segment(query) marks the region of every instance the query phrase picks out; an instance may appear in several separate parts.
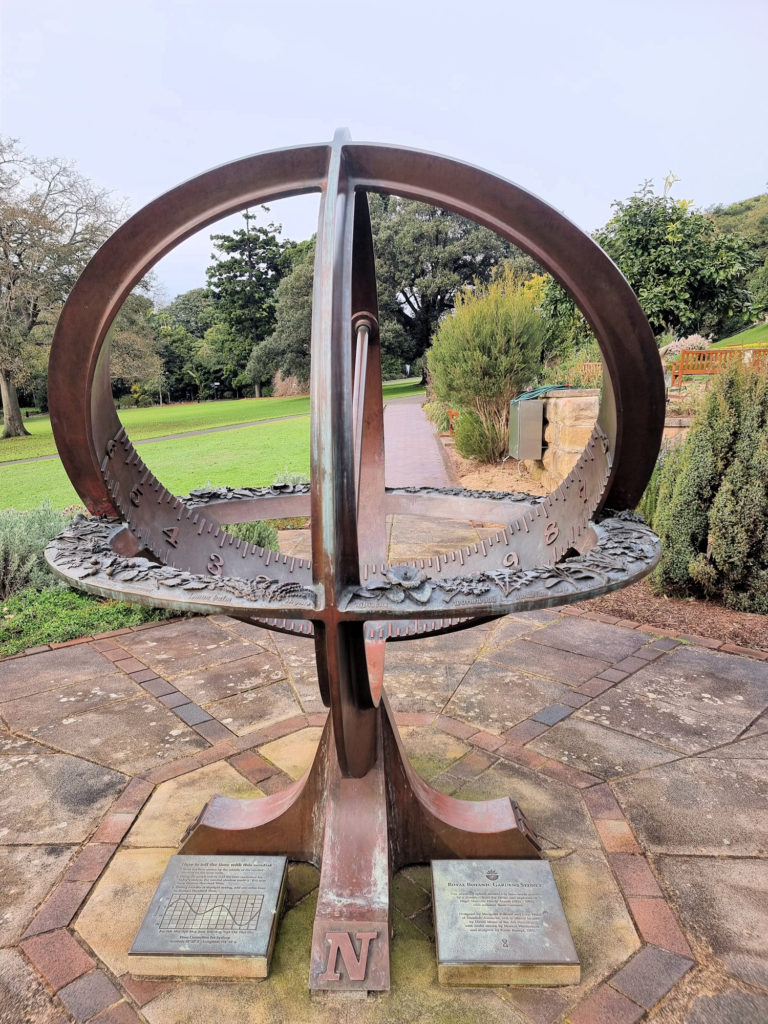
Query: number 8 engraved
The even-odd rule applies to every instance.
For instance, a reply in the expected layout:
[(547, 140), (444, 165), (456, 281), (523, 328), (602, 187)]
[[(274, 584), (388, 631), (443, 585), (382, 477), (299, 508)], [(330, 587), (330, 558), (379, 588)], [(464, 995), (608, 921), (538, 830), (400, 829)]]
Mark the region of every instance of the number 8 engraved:
[(221, 576), (224, 563), (222, 556), (216, 552), (210, 553), (207, 569), (208, 573), (213, 576)]
[(554, 543), (559, 535), (559, 527), (555, 521), (549, 521), (547, 524), (544, 535), (546, 544), (550, 545)]

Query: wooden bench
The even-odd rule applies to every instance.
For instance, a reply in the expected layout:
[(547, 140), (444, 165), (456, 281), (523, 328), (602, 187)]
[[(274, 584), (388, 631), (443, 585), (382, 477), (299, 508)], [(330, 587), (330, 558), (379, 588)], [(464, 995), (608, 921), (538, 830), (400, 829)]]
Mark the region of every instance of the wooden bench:
[(452, 435), (455, 433), (456, 424), (457, 424), (460, 414), (459, 410), (447, 409), (447, 413), (449, 424), (449, 434)]
[(712, 375), (720, 373), (735, 363), (744, 362), (751, 363), (757, 370), (768, 366), (768, 348), (760, 349), (732, 348), (734, 349), (702, 350), (682, 349), (679, 363), (672, 365), (672, 374), (671, 387), (680, 387), (684, 375)]

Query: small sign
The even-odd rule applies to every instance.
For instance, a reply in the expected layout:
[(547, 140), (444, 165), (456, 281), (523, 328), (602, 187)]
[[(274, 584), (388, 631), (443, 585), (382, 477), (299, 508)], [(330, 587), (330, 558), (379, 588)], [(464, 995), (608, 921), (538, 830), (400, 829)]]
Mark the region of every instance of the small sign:
[(132, 955), (157, 956), (255, 957), (263, 959), (266, 976), (274, 944), (278, 919), (285, 887), (287, 858), (283, 856), (233, 856), (177, 855), (171, 858), (130, 951)]
[(578, 984), (580, 980), (579, 962), (550, 865), (547, 861), (513, 860), (443, 860), (432, 862), (433, 899), (438, 963), (438, 978), (441, 983), (461, 985), (525, 985), (548, 986)]

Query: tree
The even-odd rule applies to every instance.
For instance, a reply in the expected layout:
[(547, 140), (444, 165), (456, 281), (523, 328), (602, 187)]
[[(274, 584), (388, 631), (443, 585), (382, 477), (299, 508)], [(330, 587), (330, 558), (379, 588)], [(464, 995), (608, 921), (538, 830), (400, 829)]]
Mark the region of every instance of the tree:
[(247, 373), (259, 395), (262, 386), (272, 379), (279, 370), (284, 377), (293, 376), (303, 383), (309, 381), (313, 281), (315, 248), (314, 240), (303, 245), (302, 251), (290, 273), (283, 278), (277, 288), (275, 310), (276, 319), (274, 331), (263, 341), (254, 347), (247, 365)]
[(389, 195), (370, 194), (369, 201), (376, 262), (382, 355), (397, 355), (402, 362), (413, 362), (426, 351), (441, 318), (452, 309), (457, 292), (476, 281), (487, 283), (498, 264), (515, 250), (513, 246), (489, 230), (443, 209)]
[[(717, 206), (710, 211), (718, 228), (724, 232), (743, 236), (749, 241), (757, 264), (747, 278), (746, 284), (753, 296), (756, 316), (764, 316), (768, 311), (768, 192), (727, 206)], [(733, 327), (735, 331), (740, 326), (737, 322)]]
[(165, 383), (163, 361), (157, 349), (156, 337), (152, 322), (153, 308), (152, 300), (147, 296), (134, 293), (128, 296), (121, 307), (107, 334), (107, 340), (111, 342), (110, 367), (113, 388), (119, 395), (138, 387), (143, 392), (158, 392)]
[(108, 195), (85, 178), (69, 163), (58, 158), (40, 159), (26, 155), (14, 140), (0, 138), (0, 392), (4, 413), (4, 437), (26, 434), (18, 402), (18, 387), (28, 379), (36, 347), (48, 346), (60, 307), (94, 251), (117, 226), (121, 212)]
[(441, 321), (427, 358), (434, 390), (439, 402), (469, 412), (467, 445), (463, 445), (461, 432), (457, 432), (457, 447), (466, 449), (461, 453), (491, 461), (503, 456), (507, 446), (510, 401), (535, 379), (540, 367), (540, 358), (545, 335), (545, 325), (540, 306), (544, 279), (540, 276), (524, 281), (510, 267), (486, 285), (464, 290), (456, 295), (455, 312)]
[(212, 256), (215, 262), (207, 269), (207, 276), (214, 303), (216, 323), (228, 332), (228, 357), (235, 372), (228, 377), (229, 381), (245, 369), (253, 347), (268, 336), (275, 324), (275, 292), (280, 281), (292, 266), (291, 251), (295, 243), (278, 240), (279, 226), (271, 223), (265, 227), (254, 225), (255, 215), (246, 212), (244, 216), (246, 227), (236, 229), (229, 235), (211, 235), (215, 250)]
[(745, 280), (756, 262), (749, 241), (737, 234), (725, 234), (719, 230), (712, 216), (696, 211), (688, 200), (675, 200), (667, 194), (654, 195), (651, 181), (646, 181), (629, 200), (613, 203), (614, 215), (605, 227), (595, 233), (595, 239), (614, 260), (627, 278), (656, 334), (717, 334), (729, 317), (748, 322), (752, 315), (753, 302)]

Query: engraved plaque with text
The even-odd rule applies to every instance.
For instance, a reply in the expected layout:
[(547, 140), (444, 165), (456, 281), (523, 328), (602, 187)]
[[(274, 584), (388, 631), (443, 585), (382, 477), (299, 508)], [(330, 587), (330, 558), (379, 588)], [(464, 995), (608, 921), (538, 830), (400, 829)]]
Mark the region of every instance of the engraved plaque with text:
[(171, 858), (131, 949), (131, 953), (147, 956), (218, 956), (263, 958), (267, 968), (274, 943), (285, 883), (287, 860), (285, 856), (190, 856), (178, 855)]
[(439, 980), (446, 984), (468, 985), (519, 984), (546, 986), (577, 984), (581, 978), (579, 962), (550, 865), (545, 861), (513, 860), (441, 860), (432, 862), (433, 897)]

